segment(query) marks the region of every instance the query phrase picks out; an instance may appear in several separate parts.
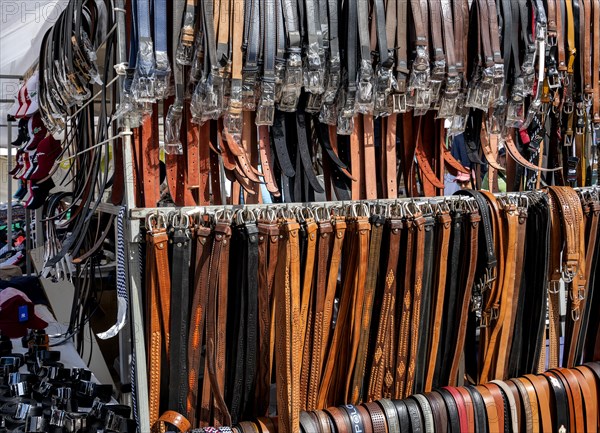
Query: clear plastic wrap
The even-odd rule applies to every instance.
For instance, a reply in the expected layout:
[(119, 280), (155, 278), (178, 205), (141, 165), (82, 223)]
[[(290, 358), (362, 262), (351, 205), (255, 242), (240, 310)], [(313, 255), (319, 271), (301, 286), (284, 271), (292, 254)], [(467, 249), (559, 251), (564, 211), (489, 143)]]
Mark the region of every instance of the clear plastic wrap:
[(285, 80), (285, 64), (286, 66), (285, 60), (276, 59), (275, 64), (275, 103), (278, 104), (280, 103), (284, 84)]
[(445, 74), (446, 64), (445, 60), (437, 60), (439, 61), (434, 61), (432, 70), (431, 71), (431, 77), (430, 96), (431, 104), (435, 106), (438, 104), (441, 93), (442, 86), (444, 82)]
[(243, 108), (246, 110), (252, 111), (256, 110), (256, 97), (258, 81), (257, 82), (258, 73), (257, 69), (248, 70), (250, 69), (244, 69), (242, 76), (242, 100)]
[(459, 92), (457, 99), (456, 110), (455, 114), (452, 118), (451, 126), (448, 130), (448, 134), (453, 137), (461, 134), (465, 131), (470, 110), (470, 109), (466, 104), (466, 98), (463, 92)]
[(428, 49), (423, 46), (417, 46), (417, 54), (412, 66), (412, 69), (409, 77), (408, 88), (409, 93), (415, 90), (429, 91), (430, 72)]
[(169, 96), (171, 71), (171, 68), (167, 52), (155, 51), (156, 61), (154, 88), (154, 95), (157, 100), (161, 100), (165, 99)]
[(379, 66), (376, 71), (375, 77), (375, 81), (374, 114), (378, 116), (388, 116), (393, 113), (393, 101), (392, 92), (397, 92), (398, 88), (397, 81), (390, 67)]
[(521, 102), (510, 101), (507, 106), (506, 115), (506, 120), (505, 124), (507, 127), (520, 128), (522, 127), (525, 121), (525, 109), (524, 100), (520, 101)]
[(469, 107), (479, 109), (485, 112), (487, 112), (493, 97), (494, 89), (494, 67), (489, 67), (487, 68), (479, 68), (479, 74), (476, 74), (469, 84), (466, 105)]
[(241, 143), (241, 137), (243, 125), (242, 108), (243, 108), (242, 101), (242, 85), (240, 80), (232, 80), (230, 94), (228, 110), (227, 111), (224, 118), (224, 125), (237, 143)]
[(52, 87), (50, 90), (57, 101), (62, 101), (66, 107), (72, 107), (80, 97), (74, 83), (69, 79), (61, 61), (55, 60), (54, 62), (55, 66), (55, 70), (57, 70), (59, 74), (54, 74), (63, 89), (63, 92), (61, 92), (56, 88)]
[(309, 43), (306, 52), (306, 66), (304, 69), (304, 87), (306, 92), (316, 94), (320, 94), (324, 92), (324, 65), (323, 65), (318, 43)]
[(326, 74), (326, 82), (325, 91), (322, 96), (322, 104), (319, 113), (319, 121), (322, 123), (334, 126), (337, 124), (337, 97), (340, 86), (340, 58), (336, 56), (331, 58), (329, 62), (329, 68)]
[(357, 78), (356, 107), (356, 112), (363, 114), (373, 114), (374, 106), (374, 77), (371, 60), (361, 60)]
[(352, 134), (354, 128), (355, 102), (355, 96), (354, 92), (344, 90), (343, 89), (340, 94), (340, 107), (338, 115), (337, 132), (340, 135), (348, 135)]
[(154, 72), (155, 68), (154, 46), (152, 40), (147, 40), (139, 41), (139, 48), (137, 62), (137, 66), (131, 88), (134, 98), (139, 102), (149, 102), (154, 103), (156, 99), (154, 86), (155, 78)]
[(296, 110), (303, 83), (302, 62), (301, 57), (299, 52), (289, 52), (285, 73), (285, 77), (278, 109), (285, 112), (292, 112)]
[(461, 88), (462, 77), (456, 75), (446, 77), (444, 93), (440, 101), (439, 107), (436, 118), (450, 118), (454, 116), (456, 112), (458, 100), (458, 95)]
[(205, 79), (201, 78), (197, 84), (191, 98), (190, 105), (190, 110), (192, 117), (192, 122), (195, 123), (202, 124), (203, 112), (203, 107), (202, 102), (204, 98), (204, 84)]
[(275, 81), (263, 80), (261, 84), (261, 89), (259, 102), (255, 121), (256, 125), (273, 126), (275, 107)]
[(204, 83), (204, 88), (202, 104), (202, 109), (203, 115), (202, 117), (203, 121), (210, 120), (214, 120), (218, 119), (222, 112), (223, 108), (223, 80), (216, 69), (214, 67), (213, 70), (208, 76)]
[(306, 98), (305, 112), (312, 114), (318, 114), (320, 111), (323, 104), (323, 94), (317, 94), (309, 93), (307, 99)]
[(182, 120), (183, 105), (180, 102), (176, 101), (170, 106), (165, 120), (164, 129), (164, 135), (165, 153), (170, 154), (183, 154), (183, 147), (180, 139), (180, 135)]
[(325, 90), (323, 96), (323, 104), (335, 104), (336, 98), (340, 85), (340, 81), (341, 77), (340, 72), (340, 60), (339, 56), (331, 58), (329, 62), (329, 67), (326, 76), (326, 83)]
[(194, 39), (194, 14), (188, 11), (185, 12), (183, 19), (183, 24), (180, 33), (180, 37), (178, 47), (177, 46), (176, 59), (177, 63), (188, 66), (192, 64)]
[(98, 71), (97, 62), (97, 54), (86, 32), (82, 30), (81, 33), (81, 40), (83, 47), (83, 51), (91, 67), (89, 71), (90, 77), (90, 82), (99, 85), (103, 84), (102, 80)]

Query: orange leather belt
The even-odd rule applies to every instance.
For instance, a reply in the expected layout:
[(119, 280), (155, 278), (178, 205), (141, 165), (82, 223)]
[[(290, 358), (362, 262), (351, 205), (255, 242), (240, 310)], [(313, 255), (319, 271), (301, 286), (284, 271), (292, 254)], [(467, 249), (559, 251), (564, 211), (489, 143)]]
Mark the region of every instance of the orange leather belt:
[(284, 433), (299, 433), (300, 391), (300, 369), (301, 359), (296, 355), (301, 353), (300, 330), (296, 325), (300, 320), (300, 283), (299, 224), (290, 218), (282, 222), (280, 232), (283, 236), (280, 243), (274, 290), (275, 294), (275, 337), (277, 346), (276, 351), (277, 405), (280, 409), (278, 418), (279, 432)]
[(147, 267), (150, 271), (146, 283), (149, 296), (148, 306), (149, 310), (148, 314), (150, 326), (150, 334), (148, 340), (148, 350), (149, 398), (150, 426), (154, 425), (159, 418), (160, 410), (162, 351), (166, 350), (167, 357), (166, 364), (168, 360), (170, 309), (170, 279), (168, 257), (168, 238), (165, 224), (150, 217), (148, 223), (147, 243), (148, 247), (147, 256)]

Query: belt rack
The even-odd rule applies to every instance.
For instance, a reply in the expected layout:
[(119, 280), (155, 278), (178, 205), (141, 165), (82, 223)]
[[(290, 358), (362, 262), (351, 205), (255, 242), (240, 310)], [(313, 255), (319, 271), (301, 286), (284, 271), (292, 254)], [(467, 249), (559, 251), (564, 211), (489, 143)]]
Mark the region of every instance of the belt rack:
[[(448, 197), (386, 199), (376, 200), (340, 201), (300, 203), (271, 204), (226, 205), (210, 206), (178, 207), (131, 208), (128, 213), (127, 253), (128, 263), (127, 271), (129, 284), (131, 325), (133, 329), (143, 329), (142, 313), (143, 309), (140, 293), (142, 286), (140, 271), (141, 267), (138, 244), (145, 241), (141, 235), (141, 222), (153, 214), (166, 214), (177, 212), (190, 216), (201, 213), (212, 213), (219, 210), (266, 209), (276, 210), (285, 209), (292, 210), (299, 207), (317, 207), (322, 206), (328, 208), (342, 207), (355, 204), (372, 206), (409, 203), (424, 204), (436, 204), (475, 200), (469, 197), (448, 196)], [(137, 332), (133, 341), (136, 362), (135, 369), (135, 382), (137, 386), (137, 395), (148, 396), (145, 342), (143, 338), (138, 337), (143, 334)], [(148, 420), (149, 408), (147, 400), (142, 398), (137, 403), (140, 431), (150, 431)], [(124, 134), (123, 142), (125, 158), (131, 157), (131, 152), (127, 150), (130, 145), (129, 135)], [(508, 197), (515, 198), (524, 197), (525, 193), (513, 192), (509, 193), (493, 194), (497, 197)], [(598, 191), (598, 187), (582, 187), (575, 189), (579, 192), (587, 192)], [(127, 193), (129, 198), (133, 198), (133, 183), (128, 183)], [(131, 167), (127, 163), (125, 167)]]
[[(135, 208), (136, 201), (134, 183), (134, 160), (132, 152), (132, 146), (130, 122), (128, 118), (124, 118), (120, 134), (112, 139), (121, 138), (125, 173), (125, 193), (124, 202), (129, 210), (126, 220), (126, 255), (127, 259), (126, 274), (128, 284), (130, 321), (132, 332), (131, 336), (133, 348), (135, 391), (138, 395), (144, 397), (137, 401), (136, 417), (139, 431), (144, 432), (150, 431), (148, 402), (144, 396), (148, 396), (145, 342), (139, 335), (143, 335), (142, 304), (141, 292), (143, 288), (138, 244), (142, 242), (140, 221), (155, 213), (176, 211), (191, 215), (200, 212), (211, 212), (221, 209), (233, 210), (248, 208), (289, 209), (297, 207), (316, 206), (322, 206), (333, 207), (354, 204), (383, 205), (397, 203), (430, 203), (456, 200), (455, 198), (405, 199), (396, 199), (340, 201), (278, 204), (269, 205), (211, 206), (144, 208)], [(126, 51), (125, 0), (113, 0), (113, 9), (116, 13), (117, 21), (117, 57), (120, 65), (126, 65)], [(97, 209), (101, 212), (115, 213), (119, 210), (114, 208)], [(520, 193), (507, 193), (508, 197), (518, 197)], [(118, 74), (119, 82), (121, 84), (125, 75)], [(591, 186), (580, 190), (592, 190)], [(123, 86), (118, 85), (119, 93)], [(122, 349), (127, 347), (126, 343), (122, 345)], [(459, 200), (470, 200), (465, 197)]]

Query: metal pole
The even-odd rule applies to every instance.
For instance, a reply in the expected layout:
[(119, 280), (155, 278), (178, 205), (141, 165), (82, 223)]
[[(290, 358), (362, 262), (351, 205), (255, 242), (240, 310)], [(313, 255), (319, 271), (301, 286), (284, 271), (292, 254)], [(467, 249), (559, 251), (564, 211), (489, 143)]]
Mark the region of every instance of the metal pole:
[(35, 210), (35, 248), (39, 248), (44, 246), (45, 239), (43, 225), (42, 221), (43, 217), (43, 211), (42, 207)]
[(27, 208), (25, 212), (26, 220), (26, 225), (25, 229), (26, 237), (26, 246), (25, 250), (26, 266), (26, 273), (28, 276), (32, 274), (31, 261), (30, 255), (31, 247), (31, 211)]
[(7, 188), (7, 243), (12, 251), (12, 185), (11, 175), (9, 174), (12, 169), (12, 121), (9, 120), (7, 123), (8, 127), (7, 162), (7, 179), (6, 177), (8, 183)]
[[(140, 222), (128, 217), (126, 227), (126, 252), (127, 262), (125, 270), (129, 293), (129, 310), (131, 327), (130, 332), (133, 343), (133, 356), (130, 364), (135, 370), (135, 405), (137, 409), (137, 431), (143, 433), (150, 432), (150, 420), (148, 384), (143, 318), (142, 313), (143, 309), (141, 293), (141, 264), (139, 254), (139, 241)], [(113, 142), (114, 146), (122, 145), (125, 183), (125, 203), (128, 208), (135, 208), (135, 197), (133, 179), (133, 163), (131, 133), (129, 119), (125, 118), (123, 125), (124, 136), (122, 140)], [(124, 65), (127, 61), (126, 36), (126, 2), (122, 0), (113, 0), (113, 7), (117, 24), (117, 62)], [(123, 103), (122, 90), (123, 79), (118, 82), (119, 95), (118, 100)], [(121, 351), (122, 356), (129, 355)]]

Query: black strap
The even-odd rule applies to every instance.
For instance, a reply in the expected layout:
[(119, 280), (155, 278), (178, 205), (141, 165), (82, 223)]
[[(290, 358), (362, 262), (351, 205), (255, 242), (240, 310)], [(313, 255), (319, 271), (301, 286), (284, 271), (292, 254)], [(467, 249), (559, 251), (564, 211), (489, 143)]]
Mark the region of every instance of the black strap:
[(457, 327), (456, 318), (459, 307), (459, 299), (458, 286), (460, 278), (461, 252), (462, 229), (463, 217), (461, 211), (457, 210), (452, 215), (452, 220), (449, 256), (447, 266), (447, 280), (445, 292), (444, 309), (441, 337), (436, 365), (436, 370), (433, 382), (433, 387), (436, 388), (443, 384), (448, 383), (451, 365), (446, 361), (451, 359), (455, 348)]
[(408, 410), (409, 415), (411, 423), (411, 431), (414, 433), (425, 433), (425, 428), (424, 423), (423, 416), (420, 409), (420, 406), (414, 398), (407, 398), (404, 402)]
[(417, 361), (415, 365), (415, 374), (414, 393), (420, 393), (424, 391), (425, 380), (429, 350), (429, 327), (431, 314), (432, 292), (434, 261), (434, 249), (436, 244), (435, 235), (435, 218), (429, 215), (425, 217), (424, 231), (425, 229), (424, 257), (424, 265), (422, 283), (421, 313), (419, 325), (420, 335), (418, 347)]
[(488, 433), (488, 427), (486, 411), (486, 407), (483, 398), (479, 392), (474, 386), (468, 385), (466, 388), (470, 394), (473, 403), (475, 416), (475, 429), (477, 432)]
[(564, 385), (560, 379), (550, 370), (545, 376), (552, 390), (552, 402), (554, 410), (552, 412), (554, 416), (554, 424), (556, 429), (562, 431), (570, 431), (569, 418), (569, 404), (566, 390)]
[(449, 432), (452, 433), (460, 433), (460, 421), (457, 404), (452, 395), (448, 390), (442, 388), (437, 390), (440, 394), (444, 400), (446, 407), (448, 415), (449, 427), (450, 425)]
[(187, 352), (189, 317), (189, 298), (191, 255), (191, 242), (189, 230), (181, 226), (170, 229), (170, 242), (172, 250), (171, 257), (171, 290), (169, 346), (169, 409), (182, 413), (186, 413), (186, 403), (188, 387), (187, 360)]
[(394, 405), (395, 405), (398, 416), (400, 428), (400, 433), (408, 433), (411, 431), (410, 427), (411, 419), (409, 415), (408, 408), (404, 400), (393, 400)]

